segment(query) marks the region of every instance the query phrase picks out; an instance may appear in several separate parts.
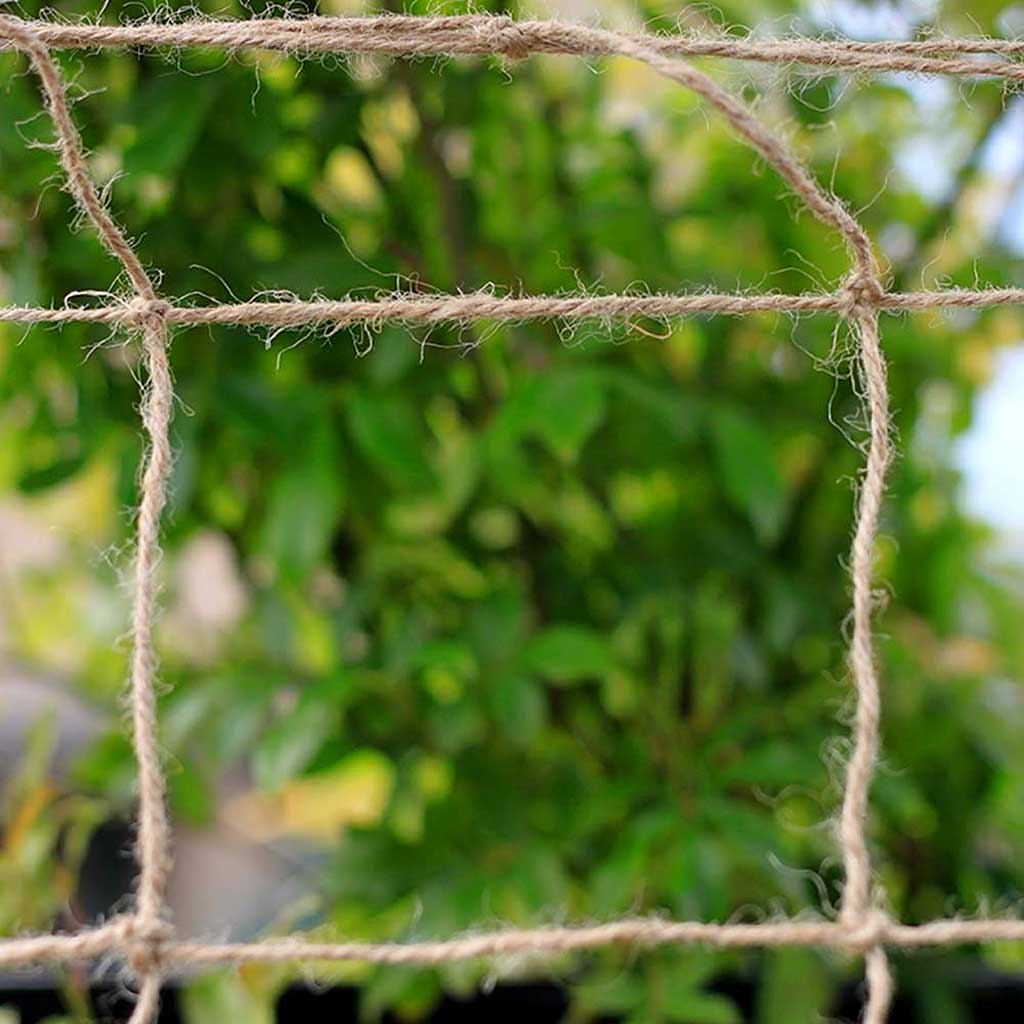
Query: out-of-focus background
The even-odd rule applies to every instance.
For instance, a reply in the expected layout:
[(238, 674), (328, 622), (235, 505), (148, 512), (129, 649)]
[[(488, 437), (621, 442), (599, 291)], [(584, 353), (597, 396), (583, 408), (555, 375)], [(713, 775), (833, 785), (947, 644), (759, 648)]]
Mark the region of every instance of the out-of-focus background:
[[(851, 341), (831, 317), (755, 316), (568, 328), (564, 323), (323, 334), (212, 328), (175, 333), (175, 468), (165, 534), (161, 712), (179, 860), (170, 900), (181, 933), (244, 938), (295, 930), (368, 939), (438, 938), (468, 929), (653, 913), (710, 920), (834, 910), (842, 889), (833, 836), (850, 706), (844, 662), (845, 563), (864, 423), (850, 377)], [(148, 56), (62, 53), (93, 170), (166, 295), (202, 302), (286, 292), (302, 295), (490, 287), (512, 292), (833, 288), (846, 270), (843, 249), (730, 132), (683, 90), (624, 60), (311, 60), (202, 52)], [(884, 760), (875, 786), (871, 838), (892, 913), (907, 921), (1018, 910), (1024, 871), (1024, 573), (1024, 326), (1019, 308), (882, 318), (899, 441), (879, 558), (887, 597), (878, 627), (885, 693)], [(132, 760), (123, 725), (129, 566), (140, 440), (135, 346), (99, 327), (0, 328), (0, 927), (4, 934), (79, 928), (123, 906), (131, 881)], [(745, 96), (864, 220), (897, 288), (1021, 284), (1024, 247), (1024, 101), (998, 84), (880, 74), (864, 79), (710, 60), (699, 65)], [(711, 952), (691, 949), (465, 965), (434, 972), (337, 967), (325, 982), (357, 987), (362, 1015), (427, 1016), (441, 999), (512, 979), (559, 983), (570, 1021), (791, 1022), (832, 1016), (856, 987), (860, 964), (815, 951)], [(0, 52), (0, 302), (94, 304), (126, 289), (62, 190), (37, 89), (20, 56)], [(739, 3), (697, 8), (591, 0), (502, 9), (631, 27), (910, 38), (923, 31), (1010, 36), (1024, 32), (1024, 5), (998, 2)], [(955, 1024), (975, 1018), (978, 991), (1024, 975), (1020, 946), (897, 956), (902, 1019)], [(250, 967), (183, 982), (177, 1009), (188, 1024), (268, 1022), (297, 969)], [(36, 979), (61, 990), (69, 1020), (91, 1020), (83, 974)], [(149, 3), (60, 3), (60, 17), (139, 18)], [(319, 4), (322, 14), (378, 10), (355, 0)], [(199, 4), (208, 14), (246, 15), (239, 3)]]

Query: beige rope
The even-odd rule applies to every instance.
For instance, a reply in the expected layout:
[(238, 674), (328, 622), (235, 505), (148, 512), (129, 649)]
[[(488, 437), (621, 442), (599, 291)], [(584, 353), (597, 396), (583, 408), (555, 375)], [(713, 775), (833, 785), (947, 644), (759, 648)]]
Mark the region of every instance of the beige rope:
[[(851, 281), (851, 296), (860, 337), (860, 364), (869, 415), (870, 436), (852, 548), (853, 630), (849, 659), (857, 694), (852, 753), (847, 769), (839, 828), (845, 875), (841, 918), (853, 927), (871, 916), (871, 865), (866, 836), (869, 792), (878, 754), (881, 707), (880, 687), (875, 665), (871, 629), (874, 550), (890, 455), (889, 438), (889, 403), (886, 365), (881, 349), (876, 302), (882, 290), (875, 278)], [(864, 1024), (885, 1024), (894, 988), (884, 948), (878, 944), (866, 952), (868, 999), (864, 1015)]]
[[(47, 48), (29, 27), (8, 16), (0, 16), (0, 28), (12, 43), (28, 55), (38, 78), (57, 137), (57, 144), (68, 190), (111, 254), (119, 261), (141, 304), (137, 312), (148, 378), (140, 411), (150, 444), (141, 484), (133, 598), (130, 697), (134, 749), (139, 771), (138, 880), (136, 910), (131, 925), (144, 935), (161, 931), (165, 892), (171, 866), (171, 835), (165, 807), (165, 787), (158, 750), (152, 633), (156, 586), (155, 570), (159, 557), (159, 529), (171, 459), (168, 431), (173, 395), (166, 350), (169, 332), (152, 282), (125, 236), (104, 205), (88, 173), (80, 137), (70, 115), (63, 78)], [(161, 973), (158, 962), (151, 960), (144, 970), (135, 971), (141, 982), (140, 997), (132, 1017), (133, 1024), (145, 1024), (152, 1019), (158, 1002)]]
[[(0, 308), (0, 320), (27, 323), (97, 322), (129, 325), (140, 332), (148, 381), (140, 411), (149, 442), (141, 484), (134, 594), (131, 707), (140, 780), (139, 879), (136, 913), (82, 935), (26, 938), (0, 942), (0, 963), (88, 960), (107, 951), (122, 955), (141, 984), (133, 1024), (148, 1024), (158, 1012), (161, 977), (168, 964), (242, 963), (252, 961), (349, 960), (426, 965), (511, 953), (572, 951), (616, 944), (742, 946), (821, 945), (864, 954), (868, 987), (865, 1022), (881, 1024), (887, 1015), (894, 988), (884, 948), (1024, 938), (1024, 922), (945, 920), (915, 927), (892, 922), (874, 905), (866, 830), (869, 790), (878, 752), (881, 703), (871, 635), (873, 557), (890, 453), (888, 393), (878, 313), (955, 306), (973, 308), (1024, 301), (1024, 289), (888, 293), (879, 278), (869, 238), (843, 204), (819, 186), (781, 138), (760, 123), (746, 106), (705, 75), (677, 59), (681, 52), (798, 61), (864, 69), (887, 66), (877, 61), (913, 61), (901, 70), (935, 71), (934, 63), (959, 64), (934, 54), (1021, 53), (1020, 44), (985, 40), (938, 40), (885, 46), (789, 40), (776, 44), (639, 36), (553, 22), (521, 22), (502, 17), (323, 19), (100, 26), (25, 22), (2, 16), (0, 38), (27, 53), (39, 78), (55, 129), (68, 189), (130, 281), (136, 298), (93, 309)], [(839, 921), (794, 921), (742, 924), (625, 920), (587, 927), (513, 930), (436, 942), (314, 944), (291, 938), (252, 944), (207, 944), (176, 940), (163, 919), (170, 839), (158, 749), (152, 639), (160, 522), (172, 459), (168, 433), (173, 397), (167, 350), (169, 324), (341, 325), (389, 320), (416, 322), (684, 315), (710, 312), (740, 315), (761, 312), (834, 312), (846, 317), (856, 334), (870, 433), (851, 553), (853, 632), (849, 658), (857, 705), (838, 836), (844, 862), (845, 888)], [(500, 53), (519, 58), (535, 52), (620, 55), (634, 59), (694, 91), (723, 114), (736, 132), (771, 165), (815, 216), (842, 236), (853, 268), (840, 292), (822, 295), (619, 295), (597, 296), (392, 295), (374, 300), (259, 302), (204, 307), (174, 306), (158, 297), (149, 275), (99, 198), (86, 167), (79, 135), (71, 121), (61, 75), (46, 47), (51, 46), (177, 46), (190, 45), (401, 54)], [(1018, 78), (1022, 65), (1009, 63), (999, 73)]]
[[(826, 294), (730, 294), (710, 293), (635, 295), (544, 295), (528, 297), (497, 296), (489, 292), (462, 294), (396, 294), (376, 299), (360, 299), (258, 302), (203, 306), (179, 306), (166, 303), (158, 307), (167, 324), (184, 326), (219, 325), (302, 327), (312, 324), (329, 324), (334, 327), (391, 322), (414, 324), (460, 323), (483, 320), (514, 322), (554, 319), (570, 321), (593, 319), (621, 320), (633, 317), (678, 317), (703, 314), (750, 315), (761, 313), (846, 313), (852, 305), (848, 289)], [(974, 290), (958, 289), (879, 294), (874, 307), (882, 312), (903, 313), (948, 308), (986, 308), (1001, 305), (1024, 304), (1024, 287)], [(57, 308), (0, 306), (0, 322), (39, 323), (94, 323), (136, 325), (139, 310), (130, 302), (95, 307), (62, 306)]]
[[(247, 21), (186, 20), (178, 23), (149, 22), (125, 25), (40, 21), (28, 23), (42, 43), (53, 48), (173, 48), (211, 46), (230, 50), (259, 49), (304, 53), (381, 53), (399, 56), (447, 54), (501, 54), (552, 53), (598, 56), (614, 52), (603, 48), (598, 36), (588, 36), (584, 28), (552, 21), (513, 21), (509, 18), (474, 15), (431, 17), (387, 15), (349, 18), (255, 19)], [(985, 55), (1024, 56), (1024, 41), (987, 38), (865, 42), (835, 39), (786, 38), (761, 40), (731, 36), (631, 34), (633, 40), (673, 57), (709, 56), (788, 65), (800, 64), (859, 73), (883, 71), (1024, 80), (1024, 65), (1014, 61), (967, 59)]]
[[(795, 921), (743, 924), (678, 922), (655, 919), (627, 919), (600, 925), (508, 930), (440, 941), (377, 943), (312, 943), (299, 938), (280, 938), (251, 943), (206, 943), (184, 940), (159, 940), (159, 958), (164, 965), (215, 965), (220, 964), (352, 961), (393, 965), (431, 966), (525, 952), (575, 952), (619, 945), (628, 947), (697, 946), (712, 948), (821, 947), (858, 953), (879, 946), (908, 949), (994, 942), (1024, 942), (1024, 921), (1001, 919), (948, 919), (920, 925), (900, 925), (879, 914), (866, 925), (851, 929), (840, 922)], [(8, 967), (41, 962), (64, 963), (87, 962), (106, 955), (137, 956), (139, 939), (125, 929), (123, 921), (74, 935), (60, 935), (0, 940), (0, 965)]]

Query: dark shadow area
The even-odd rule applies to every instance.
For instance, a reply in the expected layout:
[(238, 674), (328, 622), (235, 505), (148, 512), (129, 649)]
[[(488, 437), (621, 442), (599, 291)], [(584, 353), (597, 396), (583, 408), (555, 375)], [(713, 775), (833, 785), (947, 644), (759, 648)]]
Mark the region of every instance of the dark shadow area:
[(130, 821), (116, 818), (103, 822), (92, 834), (80, 867), (75, 902), (79, 921), (93, 923), (109, 917), (125, 904), (132, 891), (138, 869), (133, 857), (134, 827)]
[[(427, 1024), (464, 1024), (485, 1020), (491, 1024), (510, 1024), (527, 1020), (532, 1024), (561, 1024), (570, 1005), (566, 991), (551, 984), (498, 985), (491, 991), (463, 999), (446, 997), (426, 1020)], [(289, 987), (278, 1000), (276, 1019), (279, 1024), (359, 1024), (358, 988), (337, 986), (322, 991), (299, 985)], [(999, 1024), (1024, 1020), (1024, 979), (990, 973), (976, 975), (962, 989), (963, 1021), (973, 1024)], [(57, 990), (44, 984), (29, 985), (0, 989), (0, 1007), (10, 1007), (19, 1014), (20, 1024), (37, 1024), (67, 1011)], [(96, 1020), (108, 1024), (122, 1024), (129, 1019), (134, 1002), (116, 986), (97, 986), (90, 989), (90, 1000)], [(712, 986), (713, 991), (729, 996), (739, 1009), (745, 1022), (756, 1022), (756, 982), (727, 975)], [(888, 1024), (929, 1024), (930, 1011), (908, 995), (899, 995), (895, 1000)], [(858, 983), (845, 986), (828, 1019), (843, 1021), (859, 1021), (864, 990)], [(159, 1024), (184, 1024), (176, 987), (167, 987), (162, 994)], [(381, 1024), (400, 1024), (399, 1018), (385, 1013)], [(599, 1024), (617, 1024), (619, 1017), (604, 1017)]]

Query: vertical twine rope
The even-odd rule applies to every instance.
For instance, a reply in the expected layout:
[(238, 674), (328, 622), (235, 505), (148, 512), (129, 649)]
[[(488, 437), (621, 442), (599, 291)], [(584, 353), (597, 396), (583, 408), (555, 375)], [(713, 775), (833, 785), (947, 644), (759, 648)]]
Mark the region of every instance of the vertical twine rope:
[[(854, 626), (849, 660), (857, 697), (853, 750), (848, 769), (839, 829), (846, 878), (841, 921), (851, 931), (863, 930), (868, 990), (865, 1024), (881, 1024), (887, 1015), (894, 987), (884, 948), (885, 921), (872, 904), (870, 860), (865, 833), (869, 791), (879, 745), (880, 694), (871, 635), (873, 557), (889, 455), (888, 389), (877, 314), (884, 297), (869, 239), (858, 222), (838, 199), (823, 190), (785, 143), (757, 119), (748, 107), (704, 74), (634, 37), (575, 26), (563, 26), (565, 44), (604, 45), (608, 52), (638, 60), (664, 76), (696, 92), (724, 115), (733, 128), (777, 171), (814, 215), (842, 235), (854, 264), (846, 283), (844, 314), (856, 332), (868, 408), (870, 437), (851, 556)], [(169, 828), (157, 740), (154, 651), (152, 642), (160, 525), (172, 459), (168, 431), (174, 395), (167, 355), (169, 305), (161, 301), (132, 247), (100, 199), (87, 170), (80, 138), (71, 118), (62, 77), (44, 42), (15, 18), (0, 16), (3, 34), (28, 55), (39, 78), (57, 136), (57, 145), (70, 193), (95, 228), (106, 248), (119, 260), (135, 292), (134, 318), (141, 335), (148, 382), (140, 409), (149, 444), (141, 483), (132, 622), (131, 705), (140, 794), (138, 859), (140, 870), (136, 911), (121, 925), (121, 941), (141, 986), (132, 1024), (147, 1024), (158, 1014), (162, 947), (170, 938), (163, 920), (166, 887), (171, 865)], [(513, 20), (473, 19), (466, 30), (477, 37), (491, 35), (492, 48), (514, 57), (524, 57), (536, 47), (534, 38)]]
[(171, 840), (157, 737), (155, 666), (152, 637), (157, 585), (155, 571), (160, 555), (159, 540), (160, 522), (172, 460), (168, 431), (174, 392), (167, 357), (168, 330), (165, 318), (166, 304), (159, 301), (152, 281), (126, 237), (101, 200), (88, 171), (80, 135), (71, 117), (63, 77), (47, 48), (34, 33), (13, 18), (0, 15), (0, 22), (9, 38), (29, 57), (40, 83), (56, 135), (56, 144), (70, 194), (96, 231), (105, 248), (119, 261), (137, 296), (137, 311), (148, 383), (144, 386), (141, 413), (149, 444), (142, 476), (134, 576), (130, 694), (133, 740), (139, 778), (138, 865), (137, 899), (134, 915), (125, 921), (125, 942), (134, 943), (130, 963), (141, 984), (139, 998), (131, 1018), (132, 1024), (148, 1024), (157, 1014), (162, 973), (158, 947), (168, 934), (163, 918), (166, 888), (172, 865)]
[[(853, 292), (854, 319), (859, 331), (862, 378), (866, 387), (870, 437), (851, 555), (854, 624), (849, 659), (857, 695), (853, 748), (847, 770), (838, 836), (843, 853), (845, 880), (840, 919), (852, 926), (875, 915), (884, 916), (873, 906), (871, 890), (871, 864), (866, 835), (870, 787), (878, 756), (881, 709), (881, 698), (871, 631), (874, 554), (886, 474), (890, 460), (889, 433), (889, 404), (886, 365), (882, 354), (878, 323), (878, 309)], [(893, 981), (884, 947), (877, 943), (865, 953), (868, 998), (864, 1014), (864, 1024), (885, 1024), (893, 995)]]
[[(825, 192), (782, 139), (774, 134), (741, 102), (702, 73), (628, 38), (620, 39), (617, 52), (638, 59), (671, 79), (691, 88), (718, 109), (749, 144), (764, 157), (816, 217), (842, 234), (854, 264), (845, 286), (850, 306), (844, 313), (857, 335), (861, 375), (866, 392), (870, 437), (851, 553), (851, 570), (854, 624), (849, 660), (857, 700), (851, 758), (847, 768), (839, 830), (845, 877), (841, 919), (850, 928), (870, 924), (877, 910), (871, 903), (871, 863), (866, 834), (870, 787), (878, 755), (881, 703), (871, 630), (874, 552), (890, 454), (887, 370), (881, 346), (878, 309), (884, 295), (869, 237), (839, 199)], [(879, 943), (866, 952), (868, 995), (864, 1016), (865, 1024), (881, 1024), (887, 1019), (894, 985), (884, 947)]]

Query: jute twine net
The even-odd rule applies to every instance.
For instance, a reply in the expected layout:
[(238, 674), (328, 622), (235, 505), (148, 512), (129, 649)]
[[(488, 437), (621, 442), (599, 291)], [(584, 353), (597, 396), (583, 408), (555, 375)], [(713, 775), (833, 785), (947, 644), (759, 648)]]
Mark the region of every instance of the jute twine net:
[[(0, 965), (85, 961), (114, 954), (125, 962), (139, 988), (131, 1024), (150, 1024), (158, 1014), (161, 981), (168, 972), (189, 966), (267, 962), (363, 961), (382, 964), (428, 966), (511, 954), (578, 951), (617, 945), (643, 947), (692, 944), (720, 947), (821, 946), (864, 956), (867, 982), (866, 1024), (885, 1022), (894, 992), (886, 949), (1024, 939), (1024, 921), (951, 919), (910, 926), (893, 921), (882, 909), (883, 894), (875, 890), (866, 835), (869, 790), (879, 748), (880, 692), (871, 633), (874, 546), (891, 451), (887, 373), (879, 336), (879, 312), (1024, 303), (1024, 288), (898, 293), (886, 291), (867, 234), (846, 207), (817, 183), (781, 136), (761, 123), (745, 104), (679, 57), (709, 55), (860, 71), (876, 70), (1024, 79), (1024, 42), (981, 39), (870, 43), (797, 39), (765, 40), (639, 35), (555, 22), (472, 15), (452, 17), (303, 18), (120, 25), (66, 24), (0, 16), (0, 48), (16, 47), (32, 62), (52, 122), (67, 189), (110, 253), (120, 262), (134, 297), (95, 309), (0, 307), (0, 321), (31, 323), (97, 322), (122, 325), (138, 333), (145, 371), (141, 410), (148, 446), (143, 462), (134, 578), (130, 688), (133, 740), (139, 779), (138, 880), (133, 911), (83, 933), (0, 940)], [(857, 704), (837, 835), (846, 879), (837, 919), (805, 919), (748, 924), (623, 919), (597, 925), (511, 929), (439, 941), (318, 944), (291, 937), (252, 943), (210, 943), (177, 938), (167, 918), (166, 889), (171, 867), (171, 835), (157, 735), (153, 633), (160, 523), (172, 459), (168, 428), (174, 399), (167, 344), (171, 325), (214, 323), (278, 326), (420, 323), (674, 316), (698, 313), (749, 314), (763, 311), (839, 313), (850, 324), (856, 340), (870, 433), (858, 500), (850, 564), (854, 624), (848, 659)], [(729, 294), (500, 297), (487, 293), (421, 296), (397, 294), (374, 300), (255, 302), (203, 307), (176, 305), (164, 300), (90, 178), (79, 134), (71, 118), (64, 80), (50, 47), (176, 48), (186, 46), (265, 49), (304, 53), (383, 53), (397, 56), (496, 54), (519, 59), (535, 53), (627, 56), (699, 94), (782, 177), (807, 210), (842, 237), (852, 267), (840, 291), (829, 294)]]

